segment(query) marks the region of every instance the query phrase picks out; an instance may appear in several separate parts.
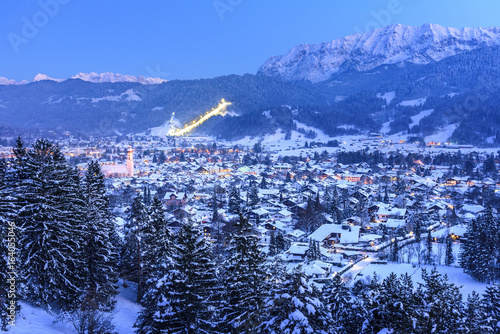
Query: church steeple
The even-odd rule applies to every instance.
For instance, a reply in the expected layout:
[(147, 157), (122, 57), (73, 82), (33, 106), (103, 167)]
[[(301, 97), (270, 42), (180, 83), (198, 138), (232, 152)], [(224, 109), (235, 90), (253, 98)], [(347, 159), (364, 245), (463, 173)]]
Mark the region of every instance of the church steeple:
[(134, 150), (133, 150), (130, 145), (127, 151), (127, 172), (129, 177), (133, 177), (134, 175), (134, 171), (133, 154)]

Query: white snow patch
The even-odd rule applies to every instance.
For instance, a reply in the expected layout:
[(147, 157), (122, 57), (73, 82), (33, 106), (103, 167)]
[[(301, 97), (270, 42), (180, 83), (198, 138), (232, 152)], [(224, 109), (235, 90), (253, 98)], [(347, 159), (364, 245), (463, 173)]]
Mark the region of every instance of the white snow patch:
[(270, 115), (271, 111), (269, 110), (265, 110), (267, 111), (262, 112), (262, 116), (263, 114), (266, 118), (270, 119), (273, 117)]
[(457, 123), (446, 126), (440, 131), (432, 135), (426, 136), (424, 139), (426, 143), (433, 141), (436, 142), (445, 143), (452, 135), (454, 131), (455, 131), (459, 124)]
[(119, 95), (110, 96), (106, 96), (101, 98), (92, 98), (92, 103), (96, 103), (102, 101), (108, 101), (117, 102), (122, 100), (123, 96), (128, 96), (124, 99), (127, 101), (142, 101), (142, 99), (136, 94), (137, 92), (132, 89), (130, 89)]
[(420, 99), (409, 100), (403, 101), (397, 105), (402, 106), (410, 106), (412, 107), (419, 106), (423, 105), (426, 101), (428, 99), (424, 98), (418, 98)]
[(408, 124), (410, 129), (417, 125), (419, 125), (421, 119), (431, 114), (435, 110), (433, 109), (428, 109), (430, 110), (425, 110), (416, 115), (411, 117), (412, 123)]
[(390, 130), (390, 123), (393, 121), (391, 120), (388, 121), (382, 124), (382, 126), (380, 132), (383, 134), (387, 134)]
[[(21, 309), (20, 313), (16, 316), (15, 326), (8, 326), (9, 330), (8, 333), (17, 334), (76, 334), (77, 332), (71, 323), (56, 320), (57, 316), (51, 315), (44, 310), (40, 308), (35, 307), (28, 303), (20, 300)], [(133, 325), (142, 307), (136, 303), (136, 288), (134, 283), (128, 282), (129, 288), (122, 288), (123, 281), (119, 280), (120, 291), (116, 298), (117, 301), (115, 310), (113, 313), (113, 322), (115, 325), (115, 330), (119, 333), (130, 333), (134, 332)]]
[(348, 130), (352, 130), (353, 129), (358, 130), (359, 128), (353, 125), (344, 124), (342, 125), (337, 126), (337, 128), (342, 129)]
[(152, 111), (160, 111), (164, 109), (164, 107), (158, 107), (160, 106), (152, 108)]
[(375, 96), (378, 98), (385, 99), (387, 105), (389, 105), (394, 98), (396, 97), (396, 92), (394, 91), (390, 91), (392, 92), (386, 92), (383, 94), (379, 93)]
[(346, 96), (336, 96), (334, 101), (337, 102), (339, 102), (345, 100)]

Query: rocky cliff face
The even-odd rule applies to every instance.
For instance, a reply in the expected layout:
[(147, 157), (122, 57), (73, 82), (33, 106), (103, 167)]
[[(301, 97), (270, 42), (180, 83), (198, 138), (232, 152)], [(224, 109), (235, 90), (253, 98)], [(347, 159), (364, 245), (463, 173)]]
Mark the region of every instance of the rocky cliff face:
[(259, 68), (259, 73), (289, 81), (308, 80), (314, 83), (326, 80), (335, 74), (350, 69), (361, 71), (367, 71), (381, 65), (408, 62), (419, 64), (427, 64), (434, 61), (438, 61), (453, 55), (483, 47), (500, 45), (500, 28), (466, 28), (460, 29), (443, 27), (435, 24), (426, 24), (419, 27), (408, 26), (397, 24), (378, 29), (362, 34), (356, 34), (332, 41), (319, 44), (310, 44), (298, 45), (284, 55), (271, 57)]

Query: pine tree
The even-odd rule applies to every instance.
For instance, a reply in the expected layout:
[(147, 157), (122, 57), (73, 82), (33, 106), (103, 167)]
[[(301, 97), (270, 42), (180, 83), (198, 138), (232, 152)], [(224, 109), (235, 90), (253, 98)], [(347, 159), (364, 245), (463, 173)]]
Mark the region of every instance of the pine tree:
[(80, 180), (77, 172), (68, 165), (58, 146), (44, 139), (40, 139), (35, 142), (32, 149), (26, 152), (24, 159), (25, 167), (19, 171), (26, 174), (20, 176), (20, 182), (16, 187), (16, 192), (23, 195), (22, 206), (20, 214), (22, 232), (19, 239), (20, 249), (24, 249), (20, 257), (22, 279), (25, 283), (23, 291), (24, 296), (36, 304), (49, 308), (53, 306), (60, 310), (70, 310), (76, 306), (77, 298), (82, 292), (81, 287), (83, 283), (81, 252), (83, 224), (84, 203), (81, 194)]
[(415, 301), (415, 297), (413, 289), (413, 284), (409, 276), (399, 278), (392, 272), (382, 283), (377, 293), (373, 298), (373, 302), (368, 319), (370, 331), (377, 333), (385, 328), (394, 331), (394, 333), (408, 333), (412, 332), (413, 326)]
[(189, 222), (182, 225), (181, 229), (175, 241), (173, 254), (174, 270), (170, 271), (172, 286), (166, 298), (168, 310), (168, 316), (164, 320), (169, 333), (205, 333), (212, 329), (211, 323), (214, 307), (214, 302), (210, 297), (214, 292), (217, 282), (215, 265), (211, 257), (211, 252), (209, 246), (200, 229)]
[(307, 260), (310, 262), (318, 259), (320, 255), (318, 252), (319, 249), (315, 240), (311, 239), (310, 238), (309, 244), (309, 248), (307, 252)]
[(341, 224), (343, 217), (343, 216), (338, 206), (337, 199), (336, 197), (333, 197), (330, 208), (331, 217), (334, 222), (338, 224)]
[(429, 230), (427, 234), (426, 243), (426, 252), (425, 263), (428, 264), (432, 264), (432, 240), (431, 231)]
[(269, 256), (273, 256), (277, 255), (279, 251), (278, 251), (276, 242), (275, 231), (271, 232), (269, 246)]
[(260, 202), (258, 189), (255, 183), (255, 182), (252, 181), (250, 185), (250, 187), (248, 195), (248, 205), (253, 208), (256, 207), (259, 203)]
[(95, 294), (99, 299), (95, 301), (99, 310), (108, 311), (114, 308), (115, 301), (113, 297), (117, 294), (118, 268), (118, 254), (115, 245), (110, 241), (116, 238), (116, 229), (110, 213), (109, 204), (104, 181), (104, 176), (97, 162), (94, 161), (88, 164), (88, 169), (83, 182), (83, 191), (85, 202), (85, 207), (86, 221), (84, 233), (84, 248), (83, 253), (84, 257), (85, 279), (84, 290), (90, 294)]
[(445, 265), (449, 266), (454, 262), (454, 258), (452, 248), (453, 241), (450, 235), (449, 234), (446, 238), (446, 242), (445, 261)]
[(118, 292), (116, 284), (118, 280), (118, 255), (116, 247), (112, 241), (118, 239), (117, 233), (110, 212), (104, 181), (104, 177), (97, 162), (93, 161), (89, 165), (83, 183), (82, 191), (85, 205), (84, 209), (86, 220), (83, 232), (83, 246), (81, 250), (82, 259), (83, 283), (83, 291), (79, 298), (80, 304), (73, 314), (73, 322), (78, 331), (88, 333), (110, 332), (114, 329), (109, 315), (104, 313), (113, 310), (116, 302), (114, 298)]
[(399, 250), (398, 239), (396, 235), (393, 242), (391, 242), (391, 248), (390, 246), (391, 254), (391, 261), (396, 262), (400, 261), (399, 260)]
[(267, 303), (269, 308), (270, 320), (264, 321), (264, 333), (311, 333), (326, 334), (332, 324), (331, 319), (326, 307), (318, 297), (319, 296), (309, 284), (300, 267), (286, 277), (284, 283), (272, 292), (272, 294)]
[[(15, 319), (15, 314), (17, 311), (17, 296), (13, 295), (10, 289), (10, 282), (14, 283), (17, 278), (14, 273), (17, 272), (18, 263), (17, 248), (18, 246), (16, 241), (19, 231), (16, 225), (16, 214), (15, 199), (12, 195), (12, 189), (8, 188), (7, 165), (3, 160), (0, 160), (0, 312), (1, 320), (0, 329), (6, 331), (8, 322)], [(11, 300), (16, 304), (11, 307)]]
[(230, 186), (229, 190), (228, 205), (228, 212), (235, 214), (240, 210), (240, 201), (241, 203), (239, 188), (233, 185), (234, 186)]
[(174, 257), (173, 236), (166, 227), (165, 212), (161, 202), (157, 196), (154, 196), (151, 207), (150, 206), (147, 224), (145, 231), (143, 254), (144, 262), (148, 267), (146, 273), (145, 293), (141, 301), (143, 308), (134, 326), (138, 328), (136, 333), (143, 334), (150, 334), (154, 333), (167, 332), (167, 320), (170, 316), (171, 312), (170, 305), (166, 303), (167, 298), (172, 296), (172, 274), (176, 269), (174, 261)]
[(124, 227), (125, 229), (124, 243), (121, 255), (121, 271), (125, 278), (137, 283), (137, 287), (138, 291), (137, 296), (137, 301), (140, 302), (144, 292), (145, 277), (142, 271), (143, 267), (143, 261), (142, 257), (143, 253), (143, 229), (148, 218), (146, 210), (144, 206), (142, 196), (139, 195), (135, 197), (129, 212), (128, 220)]
[(264, 175), (262, 178), (260, 185), (260, 189), (266, 189), (268, 188), (266, 180), (266, 176)]
[(468, 333), (475, 334), (489, 333), (493, 333), (492, 328), (486, 325), (484, 317), (484, 313), (482, 308), (480, 295), (473, 291), (471, 295), (468, 296), (465, 307), (465, 315), (466, 317), (464, 330)]
[(286, 250), (290, 247), (290, 242), (286, 240), (282, 233), (281, 232), (277, 232), (276, 238), (276, 248), (278, 252), (282, 252)]
[(331, 213), (331, 205), (332, 199), (329, 193), (328, 188), (327, 187), (323, 196), (322, 205), (323, 208), (326, 213)]
[(467, 233), (468, 237), (465, 241), (460, 254), (460, 263), (465, 272), (469, 274), (476, 279), (482, 282), (493, 282), (500, 277), (496, 268), (496, 264), (500, 262), (500, 219), (495, 219), (491, 211), (487, 209), (486, 213), (480, 216), (468, 226)]
[(489, 328), (491, 333), (498, 333), (500, 330), (500, 287), (497, 285), (492, 285), (487, 287), (485, 292), (481, 300), (481, 306), (483, 313), (482, 317), (484, 320), (484, 324), (485, 328)]
[(259, 239), (254, 233), (251, 225), (248, 220), (240, 212), (239, 219), (235, 225), (235, 231), (231, 240), (230, 257), (225, 265), (226, 269), (224, 281), (225, 288), (226, 286), (225, 303), (221, 312), (223, 316), (223, 322), (229, 324), (229, 330), (233, 333), (254, 333), (262, 321), (264, 300), (268, 290), (266, 278), (266, 272), (264, 264), (264, 260), (260, 250)]
[(422, 296), (423, 303), (419, 312), (419, 316), (416, 322), (416, 332), (429, 333), (460, 333), (463, 327), (464, 307), (461, 294), (458, 287), (448, 282), (448, 278), (438, 273), (435, 267), (430, 273), (422, 268), (422, 276), (424, 283), (419, 285), (418, 294)]
[(360, 302), (360, 299), (355, 298), (342, 280), (341, 275), (337, 274), (324, 285), (322, 296), (323, 302), (326, 306), (332, 320), (333, 325), (333, 333), (343, 334), (356, 333), (360, 332), (364, 321), (367, 315)]
[[(146, 281), (151, 283), (151, 279), (156, 276), (155, 271), (162, 258), (169, 254), (172, 243), (173, 236), (167, 226), (167, 221), (165, 217), (165, 210), (162, 201), (155, 195), (148, 210), (147, 218), (142, 229), (142, 236), (143, 240), (142, 247), (142, 264), (141, 262), (143, 276)], [(146, 286), (145, 290), (148, 290), (149, 286), (146, 282)]]

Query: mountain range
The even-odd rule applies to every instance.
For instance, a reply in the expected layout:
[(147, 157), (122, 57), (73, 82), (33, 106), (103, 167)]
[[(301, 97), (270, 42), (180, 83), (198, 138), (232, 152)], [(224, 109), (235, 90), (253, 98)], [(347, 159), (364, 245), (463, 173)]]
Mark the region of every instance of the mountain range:
[[(69, 79), (80, 79), (84, 81), (96, 83), (102, 83), (109, 82), (113, 83), (118, 82), (134, 82), (142, 84), (158, 84), (168, 81), (160, 78), (145, 77), (141, 76), (125, 75), (110, 72), (98, 73), (94, 72), (88, 73), (82, 73), (80, 72)], [(3, 77), (0, 77), (0, 85), (20, 85), (30, 83), (27, 80), (17, 81)], [(61, 82), (68, 79), (55, 79), (48, 76), (40, 73), (35, 76), (31, 82), (35, 82), (47, 80), (48, 81), (52, 81)]]
[[(500, 64), (500, 28), (445, 28), (431, 23), (418, 27), (394, 25), (316, 45), (298, 45), (286, 54), (269, 58), (254, 75), (232, 75), (200, 80), (166, 80), (105, 73), (80, 74), (62, 81), (39, 75), (30, 83), (19, 84), (0, 77), (0, 129), (42, 129), (60, 132), (68, 131), (81, 136), (96, 136), (120, 133), (146, 133), (167, 123), (174, 111), (176, 123), (183, 124), (216, 106), (222, 98), (232, 102), (228, 116), (211, 118), (195, 132), (230, 139), (279, 133), (285, 137), (292, 131), (304, 131), (310, 139), (315, 139), (315, 128), (331, 136), (375, 132), (381, 132), (428, 141), (438, 137), (442, 140), (488, 146), (500, 144), (500, 107), (496, 105), (500, 95)], [(310, 126), (307, 131), (297, 125)]]

